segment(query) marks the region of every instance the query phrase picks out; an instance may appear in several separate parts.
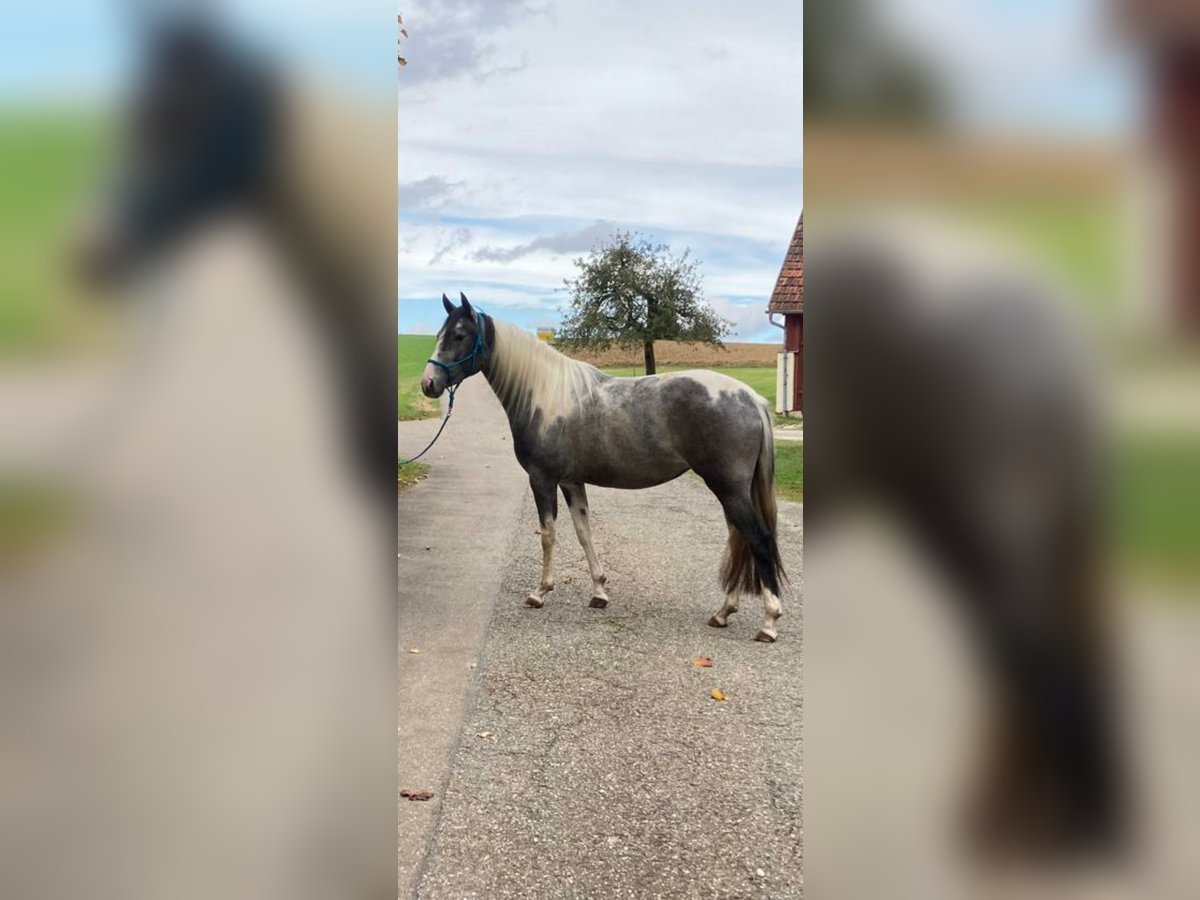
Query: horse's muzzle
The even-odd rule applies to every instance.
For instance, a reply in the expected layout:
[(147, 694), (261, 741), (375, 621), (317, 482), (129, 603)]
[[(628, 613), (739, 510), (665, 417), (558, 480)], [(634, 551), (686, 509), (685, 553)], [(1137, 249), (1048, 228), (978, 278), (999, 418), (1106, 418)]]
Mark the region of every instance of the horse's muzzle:
[(431, 364), (426, 367), (421, 380), (421, 389), (423, 394), (427, 397), (433, 399), (439, 398), (447, 386), (443, 382), (443, 375)]

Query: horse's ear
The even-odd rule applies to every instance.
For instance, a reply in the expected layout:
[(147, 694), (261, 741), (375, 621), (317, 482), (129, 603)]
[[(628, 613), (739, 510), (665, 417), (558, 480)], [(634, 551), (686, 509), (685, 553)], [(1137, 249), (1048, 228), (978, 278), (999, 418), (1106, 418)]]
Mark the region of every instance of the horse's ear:
[(464, 293), (460, 291), (460, 296), (462, 303), (462, 307), (468, 314), (473, 316), (473, 310), (469, 301)]
[(442, 301), (445, 309), (448, 315), (456, 309), (452, 303), (444, 293), (442, 295)]

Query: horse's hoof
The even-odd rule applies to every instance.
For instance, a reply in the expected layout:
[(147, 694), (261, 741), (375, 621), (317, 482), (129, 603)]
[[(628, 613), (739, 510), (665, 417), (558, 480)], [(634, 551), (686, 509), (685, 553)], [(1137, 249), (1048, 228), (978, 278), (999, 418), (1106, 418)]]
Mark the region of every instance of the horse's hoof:
[(591, 598), (589, 605), (590, 608), (598, 609), (605, 608), (608, 604), (608, 599), (600, 596), (596, 596)]
[(776, 640), (776, 636), (769, 633), (761, 629), (755, 636), (755, 641), (766, 643), (774, 643)]
[(716, 614), (709, 619), (707, 624), (712, 627), (719, 628), (723, 628), (727, 627), (727, 622), (722, 621), (717, 618)]
[(544, 600), (534, 595), (531, 595), (526, 598), (525, 603), (526, 607), (541, 609), (544, 605)]

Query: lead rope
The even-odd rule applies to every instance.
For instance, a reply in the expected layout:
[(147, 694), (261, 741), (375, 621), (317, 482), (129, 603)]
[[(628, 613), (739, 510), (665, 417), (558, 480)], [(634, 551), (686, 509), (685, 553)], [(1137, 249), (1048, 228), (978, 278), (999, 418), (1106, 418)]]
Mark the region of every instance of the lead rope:
[(397, 465), (407, 465), (419, 459), (427, 452), (428, 452), (437, 441), (448, 422), (453, 410), (455, 395), (458, 385), (448, 387), (449, 401), (447, 412), (436, 434), (427, 446), (419, 453), (410, 459), (399, 461)]

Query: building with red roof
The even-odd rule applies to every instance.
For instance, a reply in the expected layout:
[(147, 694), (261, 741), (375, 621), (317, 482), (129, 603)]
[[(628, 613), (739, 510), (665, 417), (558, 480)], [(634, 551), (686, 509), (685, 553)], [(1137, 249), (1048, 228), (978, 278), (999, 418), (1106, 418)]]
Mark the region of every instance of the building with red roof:
[[(803, 321), (804, 305), (803, 282), (803, 216), (801, 212), (766, 310), (773, 324), (780, 324), (784, 331), (784, 349), (779, 357), (777, 379), (777, 413), (803, 412)], [(774, 321), (777, 314), (782, 316), (782, 324)]]

